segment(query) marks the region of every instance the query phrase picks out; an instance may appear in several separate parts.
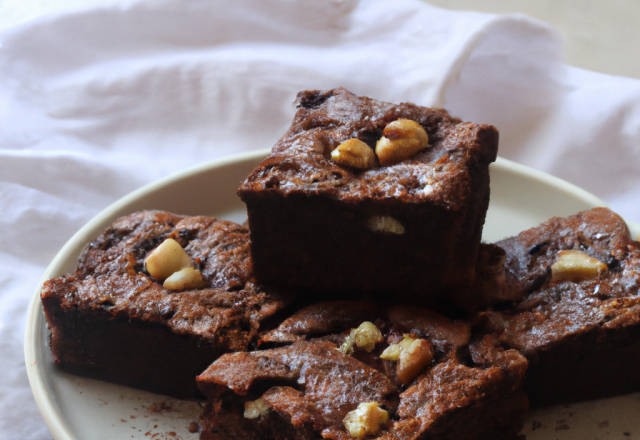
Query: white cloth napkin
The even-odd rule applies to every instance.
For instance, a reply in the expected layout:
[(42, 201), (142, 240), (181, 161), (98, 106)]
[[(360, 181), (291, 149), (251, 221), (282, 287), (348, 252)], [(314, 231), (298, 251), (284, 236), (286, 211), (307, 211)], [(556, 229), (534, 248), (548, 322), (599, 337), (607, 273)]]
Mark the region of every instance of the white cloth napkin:
[(0, 437), (6, 439), (45, 439), (50, 437), (31, 396), (23, 361), (22, 346), (27, 305), (47, 264), (70, 236), (109, 203), (144, 184), (195, 164), (235, 153), (271, 146), (287, 127), (295, 110), (291, 104), (299, 90), (344, 86), (358, 94), (390, 101), (442, 106), (464, 119), (495, 124), (501, 132), (500, 155), (559, 176), (596, 194), (629, 219), (640, 220), (640, 101), (640, 81), (569, 68), (562, 63), (562, 44), (556, 32), (543, 23), (518, 15), (502, 16), (441, 10), (415, 0), (352, 0), (321, 2), (298, 0), (236, 0), (232, 2), (204, 0), (92, 0), (88, 7), (75, 0), (59, 1), (34, 12), (35, 0), (5, 4), (5, 16), (21, 24), (0, 23), (0, 81), (0, 366)]

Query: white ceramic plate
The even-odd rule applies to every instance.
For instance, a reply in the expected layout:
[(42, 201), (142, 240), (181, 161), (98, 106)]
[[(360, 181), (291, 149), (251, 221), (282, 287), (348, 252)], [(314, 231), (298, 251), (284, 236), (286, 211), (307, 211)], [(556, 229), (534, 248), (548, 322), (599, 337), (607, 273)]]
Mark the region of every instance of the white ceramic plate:
[[(182, 401), (104, 382), (68, 375), (55, 368), (48, 345), (49, 334), (40, 303), (38, 290), (31, 301), (25, 338), (25, 356), (29, 379), (35, 399), (55, 440), (128, 439), (198, 439), (198, 434), (188, 432), (189, 424), (198, 420), (200, 405), (196, 402)], [(245, 217), (244, 206), (235, 194), (241, 182), (268, 152), (264, 150), (199, 166), (149, 185), (117, 201), (98, 215), (73, 236), (57, 255), (43, 275), (43, 281), (73, 271), (82, 248), (118, 217), (143, 209), (155, 209), (190, 215), (209, 215), (241, 222)], [(483, 236), (484, 241), (492, 242), (517, 233), (555, 216), (567, 216), (605, 203), (592, 195), (563, 181), (500, 158), (491, 168), (491, 202)], [(640, 395), (633, 394), (617, 398), (568, 406), (556, 407), (531, 413), (525, 425), (524, 432), (529, 440), (556, 439), (624, 438), (624, 432), (639, 434), (640, 422), (635, 421), (640, 411)], [(640, 232), (633, 224), (634, 236)]]

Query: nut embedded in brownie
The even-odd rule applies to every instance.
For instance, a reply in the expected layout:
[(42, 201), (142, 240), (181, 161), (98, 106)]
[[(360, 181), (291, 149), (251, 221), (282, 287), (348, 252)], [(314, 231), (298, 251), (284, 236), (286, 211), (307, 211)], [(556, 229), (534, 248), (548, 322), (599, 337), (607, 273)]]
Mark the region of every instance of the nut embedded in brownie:
[(312, 305), (299, 311), (261, 339), (262, 343), (279, 344), (294, 342), (290, 345), (258, 351), (223, 355), (198, 377), (198, 384), (209, 400), (201, 419), (201, 439), (339, 439), (375, 437), (385, 439), (516, 439), (527, 407), (527, 398), (520, 386), (528, 363), (516, 350), (502, 350), (491, 335), (471, 342), (468, 324), (451, 320), (425, 309), (397, 305), (342, 301)]
[(454, 292), (466, 289), (472, 281), (489, 197), (489, 164), (497, 158), (498, 133), (494, 126), (460, 122), (443, 110), (426, 108), (407, 103), (397, 105), (356, 96), (343, 88), (326, 91), (306, 91), (298, 94), (298, 109), (291, 127), (275, 145), (270, 155), (251, 174), (237, 192), (247, 206), (255, 275), (259, 282), (273, 286), (303, 288), (307, 291), (354, 299), (362, 297), (416, 302), (443, 309), (449, 307)]
[(506, 251), (501, 287), (506, 296), (522, 298), (509, 306), (483, 313), (478, 317), (478, 324), (497, 334), (502, 345), (517, 349), (530, 360), (525, 386), (533, 407), (605, 397), (640, 390), (640, 378), (634, 368), (640, 361), (640, 298), (637, 293), (640, 283), (640, 243), (633, 241), (624, 220), (607, 208), (596, 208), (565, 218), (555, 218), (496, 244)]
[[(178, 397), (201, 397), (194, 378), (223, 353), (244, 350), (254, 342), (260, 327), (287, 304), (287, 299), (274, 292), (265, 290), (253, 282), (249, 257), (247, 228), (234, 223), (205, 217), (184, 217), (162, 212), (140, 212), (119, 219), (85, 249), (75, 273), (45, 282), (40, 296), (52, 335), (51, 346), (56, 363), (66, 371)], [(191, 278), (197, 272), (200, 281)]]

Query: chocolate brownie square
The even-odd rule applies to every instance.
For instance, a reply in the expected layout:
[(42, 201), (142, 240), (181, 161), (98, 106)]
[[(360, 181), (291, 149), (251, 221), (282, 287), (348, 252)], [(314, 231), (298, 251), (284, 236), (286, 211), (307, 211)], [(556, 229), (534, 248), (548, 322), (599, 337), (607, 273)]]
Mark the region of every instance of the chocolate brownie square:
[[(406, 300), (438, 307), (449, 302), (454, 292), (468, 287), (472, 280), (489, 199), (489, 164), (497, 158), (498, 133), (494, 126), (464, 123), (440, 109), (431, 109), (408, 103), (392, 104), (354, 95), (343, 88), (325, 91), (306, 91), (298, 94), (298, 109), (290, 128), (273, 148), (271, 154), (247, 178), (238, 193), (247, 206), (255, 276), (260, 283), (288, 288), (302, 288), (311, 295), (319, 292), (352, 299), (358, 297)], [(399, 151), (409, 148), (409, 156), (389, 157), (389, 145)], [(424, 142), (428, 137), (428, 146), (418, 151), (411, 142)]]
[(345, 439), (375, 436), (382, 439), (516, 439), (527, 407), (527, 398), (520, 386), (528, 361), (515, 350), (502, 350), (491, 336), (471, 341), (469, 326), (462, 322), (453, 322), (437, 313), (415, 307), (343, 301), (313, 305), (300, 311), (263, 337), (261, 343), (270, 345), (294, 342), (290, 345), (258, 351), (223, 355), (198, 378), (198, 384), (209, 400), (201, 419), (201, 440), (246, 439)]
[(597, 208), (565, 218), (554, 218), (536, 227), (497, 243), (506, 253), (500, 286), (504, 296), (522, 298), (510, 304), (481, 314), (478, 323), (497, 335), (501, 344), (518, 350), (527, 357), (530, 363), (525, 384), (532, 406), (540, 406), (600, 398), (640, 390), (640, 377), (634, 368), (640, 361), (640, 298), (637, 293), (640, 283), (640, 243), (633, 241), (624, 220), (607, 208)]
[[(205, 217), (184, 217), (162, 212), (139, 212), (119, 219), (85, 249), (75, 273), (45, 282), (40, 295), (51, 334), (51, 347), (56, 363), (65, 371), (177, 397), (201, 397), (194, 378), (223, 353), (244, 350), (254, 342), (260, 327), (286, 305), (287, 300), (275, 293), (266, 291), (253, 282), (249, 257), (247, 228), (233, 223)], [(191, 259), (203, 278), (201, 286), (178, 291), (167, 290), (145, 270), (145, 257), (167, 239), (174, 239)]]

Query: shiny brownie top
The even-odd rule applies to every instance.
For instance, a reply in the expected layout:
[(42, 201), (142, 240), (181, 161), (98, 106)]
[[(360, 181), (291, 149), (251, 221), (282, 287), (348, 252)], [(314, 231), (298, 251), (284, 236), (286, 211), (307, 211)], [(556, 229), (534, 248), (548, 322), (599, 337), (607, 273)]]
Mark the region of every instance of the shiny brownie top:
[[(606, 208), (596, 208), (565, 218), (553, 218), (543, 224), (497, 243), (505, 252), (502, 272), (496, 270), (502, 297), (520, 298), (505, 310), (486, 312), (480, 318), (490, 331), (497, 332), (501, 341), (508, 346), (530, 353), (588, 332), (619, 328), (640, 323), (640, 243), (632, 240), (627, 226), (622, 218)], [(580, 266), (580, 259), (592, 266), (589, 270), (560, 267), (562, 252), (579, 252), (579, 259), (569, 263)]]
[[(46, 281), (41, 292), (42, 300), (57, 299), (63, 308), (78, 308), (86, 313), (97, 311), (119, 317), (164, 325), (176, 332), (206, 339), (229, 350), (242, 350), (256, 336), (260, 323), (282, 308), (286, 301), (274, 293), (268, 293), (254, 283), (249, 254), (249, 232), (244, 226), (210, 217), (186, 217), (158, 211), (146, 211), (132, 214), (118, 219), (84, 249), (75, 273)], [(203, 286), (177, 291), (167, 290), (145, 270), (145, 258), (167, 238), (175, 239), (185, 250), (204, 279)]]
[[(410, 103), (392, 104), (354, 95), (343, 88), (325, 91), (305, 91), (298, 94), (296, 115), (290, 128), (273, 148), (271, 154), (251, 174), (238, 192), (245, 202), (255, 192), (275, 190), (285, 194), (295, 193), (320, 194), (346, 201), (355, 201), (363, 198), (376, 199), (394, 198), (413, 203), (427, 201), (453, 209), (463, 205), (470, 192), (470, 169), (474, 166), (486, 166), (497, 157), (498, 133), (494, 126), (467, 123), (451, 117), (445, 110), (422, 107)], [(344, 142), (356, 137), (374, 150), (387, 124), (400, 119), (416, 121), (428, 134), (429, 146), (411, 157), (393, 165), (382, 166), (377, 158), (372, 169), (361, 170), (340, 164), (331, 158), (331, 152)]]
[[(225, 408), (232, 413), (236, 412), (244, 430), (250, 431), (260, 426), (267, 431), (272, 424), (269, 414), (277, 414), (297, 427), (308, 425), (324, 438), (337, 439), (350, 438), (350, 419), (365, 402), (369, 402), (386, 413), (388, 420), (381, 424), (376, 437), (409, 439), (424, 438), (437, 422), (447, 418), (463, 408), (483, 404), (489, 395), (496, 399), (512, 396), (526, 408), (526, 399), (519, 389), (528, 362), (515, 350), (502, 350), (491, 336), (471, 341), (469, 325), (461, 321), (453, 321), (432, 311), (418, 307), (368, 302), (339, 301), (316, 304), (299, 311), (261, 339), (261, 346), (292, 343), (287, 346), (245, 353), (227, 354), (218, 359), (198, 378), (199, 386), (209, 399), (213, 408)], [(257, 402), (264, 408), (264, 416), (253, 417), (245, 411)], [(219, 428), (216, 423), (224, 423), (224, 414), (212, 416), (213, 431)], [(398, 345), (403, 346), (400, 354), (394, 357), (392, 352)], [(372, 336), (371, 328), (380, 332)]]

